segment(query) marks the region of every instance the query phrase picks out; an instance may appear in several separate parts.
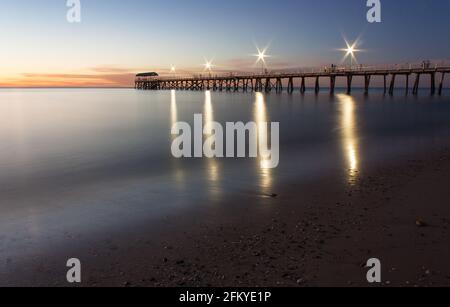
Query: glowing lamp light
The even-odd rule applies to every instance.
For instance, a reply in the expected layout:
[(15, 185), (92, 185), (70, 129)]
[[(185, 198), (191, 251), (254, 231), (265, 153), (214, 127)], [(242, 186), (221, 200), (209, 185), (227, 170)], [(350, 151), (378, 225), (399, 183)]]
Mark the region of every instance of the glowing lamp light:
[(257, 51), (258, 53), (253, 56), (256, 56), (257, 58), (256, 64), (261, 63), (262, 68), (262, 72), (264, 73), (264, 69), (266, 64), (266, 58), (270, 57), (271, 56), (267, 55), (267, 48), (266, 48), (262, 50), (257, 47)]
[(206, 61), (205, 65), (204, 63), (205, 70), (211, 71), (213, 66), (212, 61)]
[(355, 41), (355, 42), (351, 44), (346, 40), (345, 41), (347, 47), (340, 50), (345, 52), (345, 55), (343, 61), (345, 61), (349, 56), (350, 58), (350, 62), (352, 67), (354, 61), (357, 62), (356, 56), (354, 55), (362, 50), (357, 49), (358, 41)]

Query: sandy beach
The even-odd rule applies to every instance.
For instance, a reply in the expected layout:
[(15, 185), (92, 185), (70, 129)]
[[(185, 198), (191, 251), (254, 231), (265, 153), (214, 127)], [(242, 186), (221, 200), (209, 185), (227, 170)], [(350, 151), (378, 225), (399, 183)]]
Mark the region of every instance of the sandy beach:
[[(379, 163), (359, 176), (354, 182), (342, 182), (339, 178), (326, 177), (307, 185), (292, 183), (281, 190), (273, 191), (273, 195), (247, 195), (233, 202), (234, 209), (205, 214), (201, 209), (179, 218), (172, 216), (157, 224), (133, 225), (126, 229), (90, 238), (71, 238), (64, 249), (55, 249), (54, 253), (46, 253), (20, 263), (7, 259), (9, 270), (0, 282), (4, 286), (66, 286), (64, 262), (74, 252), (83, 262), (83, 286), (149, 286), (153, 287), (170, 286), (246, 286), (270, 287), (349, 286), (369, 286), (366, 280), (366, 260), (376, 257), (382, 261), (382, 286), (450, 286), (450, 265), (447, 260), (450, 255), (449, 237), (450, 215), (448, 182), (450, 171), (450, 149), (444, 148), (432, 154), (405, 155), (402, 162)], [(264, 206), (258, 210), (252, 209), (252, 202), (260, 204), (262, 199)]]

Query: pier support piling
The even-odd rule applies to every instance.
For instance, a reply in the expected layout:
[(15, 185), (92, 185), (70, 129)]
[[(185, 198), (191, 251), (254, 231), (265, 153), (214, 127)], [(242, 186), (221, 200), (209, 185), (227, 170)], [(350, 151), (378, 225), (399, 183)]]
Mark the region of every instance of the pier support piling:
[(406, 74), (406, 78), (405, 91), (405, 95), (408, 95), (409, 93), (409, 79), (410, 75), (408, 74)]
[(365, 75), (365, 95), (368, 95), (369, 91), (369, 88), (371, 79), (371, 75)]
[(445, 77), (445, 72), (442, 72), (441, 75), (441, 79), (439, 87), (438, 94), (441, 96), (442, 95), (443, 85)]
[(334, 94), (335, 90), (335, 88), (336, 76), (332, 75), (330, 77), (330, 94)]
[(416, 77), (415, 83), (413, 89), (413, 94), (416, 95), (418, 94), (418, 91), (420, 82), (420, 78), (421, 74), (419, 72), (418, 74), (417, 72)]
[(347, 94), (351, 94), (352, 88), (352, 83), (353, 75), (349, 75), (351, 74), (347, 75)]
[(435, 95), (436, 89), (436, 75), (434, 71), (432, 74), (431, 72), (431, 80), (430, 89), (430, 93), (432, 96)]
[(283, 89), (282, 82), (281, 78), (277, 78), (276, 85), (276, 91), (277, 93), (281, 93)]
[(270, 78), (266, 78), (265, 87), (265, 91), (267, 92), (271, 92), (272, 87), (271, 80)]
[(396, 74), (392, 74), (390, 87), (389, 90), (389, 95), (393, 95), (394, 93), (395, 86)]
[(320, 83), (319, 76), (316, 77), (315, 86), (315, 94), (318, 94), (320, 90)]
[(300, 91), (303, 95), (306, 91), (305, 78), (305, 77), (302, 77), (301, 80), (301, 84)]
[(289, 94), (292, 94), (294, 90), (294, 86), (293, 79), (291, 76), (288, 81), (288, 86), (287, 90)]

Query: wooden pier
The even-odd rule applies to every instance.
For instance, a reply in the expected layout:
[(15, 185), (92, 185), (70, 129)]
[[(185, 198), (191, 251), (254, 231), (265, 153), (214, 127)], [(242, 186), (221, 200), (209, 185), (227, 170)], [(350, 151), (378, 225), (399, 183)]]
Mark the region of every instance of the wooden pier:
[(419, 93), (421, 77), (428, 76), (430, 80), (428, 87), (431, 95), (437, 94), (442, 95), (446, 73), (450, 73), (450, 66), (434, 66), (422, 64), (421, 66), (413, 66), (404, 67), (394, 66), (381, 68), (371, 67), (341, 68), (336, 67), (326, 68), (308, 72), (275, 72), (260, 74), (201, 75), (195, 76), (148, 76), (136, 75), (135, 88), (141, 90), (184, 90), (201, 91), (205, 90), (237, 92), (242, 91), (269, 92), (274, 91), (278, 93), (282, 92), (285, 86), (288, 93), (293, 93), (295, 89), (294, 83), (298, 81), (300, 93), (306, 93), (306, 82), (311, 79), (314, 83), (314, 93), (319, 93), (321, 89), (321, 83), (325, 78), (330, 93), (334, 93), (337, 79), (341, 78), (345, 80), (347, 94), (351, 94), (353, 81), (358, 77), (362, 78), (364, 85), (364, 93), (369, 93), (371, 81), (376, 77), (381, 77), (384, 85), (384, 92), (393, 95), (396, 87), (396, 82), (400, 76), (405, 77), (405, 85), (406, 93), (410, 93), (410, 81), (414, 81), (412, 91), (415, 96)]

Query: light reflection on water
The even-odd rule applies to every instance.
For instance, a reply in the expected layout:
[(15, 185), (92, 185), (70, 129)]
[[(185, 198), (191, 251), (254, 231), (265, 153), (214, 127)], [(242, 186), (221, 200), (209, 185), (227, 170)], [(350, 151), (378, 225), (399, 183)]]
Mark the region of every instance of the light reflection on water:
[[(171, 90), (171, 127), (176, 123), (178, 122), (178, 112), (177, 107), (176, 92), (175, 90)], [(175, 136), (171, 136), (174, 138), (175, 138)]]
[[(258, 141), (267, 140), (268, 134), (268, 130), (265, 126), (269, 121), (267, 113), (267, 108), (265, 98), (262, 93), (255, 93), (254, 112), (254, 120), (258, 127)], [(262, 194), (271, 194), (272, 182), (272, 168), (265, 166), (270, 163), (270, 159), (264, 158), (260, 155), (259, 155), (257, 168), (259, 168), (259, 180)]]
[[(207, 168), (206, 172), (210, 185), (210, 192), (213, 199), (220, 196), (222, 191), (221, 192), (220, 173), (219, 165), (216, 159), (218, 158), (205, 158), (207, 162)], [(204, 127), (213, 123), (214, 121), (214, 113), (212, 101), (211, 96), (211, 92), (206, 90), (204, 101), (204, 109), (203, 113), (204, 121)], [(210, 134), (206, 134), (203, 138), (216, 137)]]
[[(170, 117), (171, 121), (170, 122), (170, 126), (168, 131), (171, 132), (171, 130), (172, 126), (176, 124), (178, 121), (178, 112), (176, 96), (176, 92), (175, 90), (171, 90)], [(183, 169), (178, 161), (179, 160), (173, 159), (172, 161), (174, 169), (176, 183), (178, 187), (182, 190), (185, 188), (185, 178), (184, 174)], [(177, 136), (173, 134), (170, 133), (171, 138), (172, 142)]]
[(352, 96), (338, 93), (337, 98), (339, 104), (340, 114), (341, 135), (342, 145), (347, 162), (348, 172), (348, 182), (353, 185), (357, 179), (359, 170), (359, 148), (358, 133), (355, 106), (356, 102)]
[[(241, 193), (258, 194), (276, 194), (285, 181), (301, 182), (338, 170), (345, 181), (351, 183), (358, 179), (371, 160), (398, 156), (406, 152), (414, 152), (421, 148), (427, 150), (450, 139), (450, 99), (446, 97), (405, 97), (401, 95), (387, 98), (375, 93), (366, 98), (361, 94), (355, 93), (351, 96), (338, 94), (331, 99), (329, 95), (291, 95), (283, 94), (198, 92), (110, 90), (0, 90), (0, 214), (11, 208), (22, 206), (25, 212), (35, 212), (36, 206), (70, 206), (71, 201), (82, 203), (122, 203), (107, 198), (115, 192), (123, 199), (123, 206), (127, 208), (144, 204), (150, 208), (165, 203), (168, 211), (174, 203), (186, 207), (213, 200), (228, 201)], [(225, 126), (225, 122), (280, 122), (280, 166), (275, 169), (261, 169), (262, 159), (173, 159), (170, 153), (171, 135), (170, 128), (177, 121), (192, 123), (194, 114), (203, 113), (205, 123), (216, 121)], [(100, 199), (101, 192), (108, 196)]]

